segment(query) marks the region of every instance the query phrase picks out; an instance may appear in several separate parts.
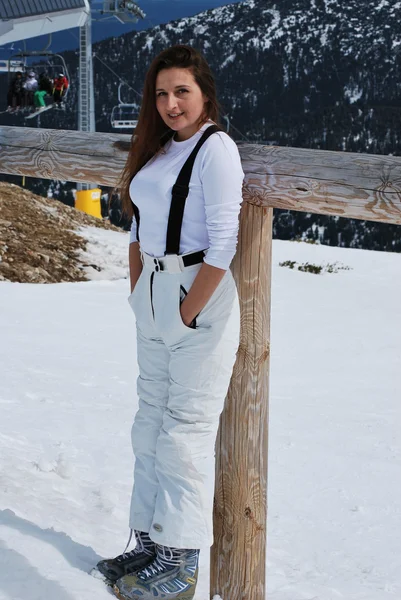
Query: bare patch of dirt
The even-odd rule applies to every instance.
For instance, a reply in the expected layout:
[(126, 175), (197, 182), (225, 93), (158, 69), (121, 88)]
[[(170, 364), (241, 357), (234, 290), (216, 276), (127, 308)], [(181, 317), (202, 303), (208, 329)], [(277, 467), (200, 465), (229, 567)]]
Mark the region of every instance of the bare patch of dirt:
[(79, 254), (86, 249), (87, 241), (73, 231), (84, 226), (91, 226), (120, 231), (108, 222), (93, 217), (67, 206), (56, 200), (44, 198), (16, 185), (0, 182), (0, 281), (6, 281), (28, 283), (50, 283), (83, 281), (87, 280)]

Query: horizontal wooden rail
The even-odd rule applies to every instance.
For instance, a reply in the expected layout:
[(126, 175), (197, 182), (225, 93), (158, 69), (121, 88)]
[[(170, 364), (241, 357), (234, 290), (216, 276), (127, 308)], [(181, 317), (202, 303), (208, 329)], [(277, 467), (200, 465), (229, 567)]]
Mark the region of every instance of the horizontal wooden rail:
[[(215, 543), (212, 554), (211, 583), (211, 598), (217, 593), (230, 600), (265, 600), (267, 483), (269, 363), (270, 353), (270, 296), (272, 225), (274, 207), (323, 214), (401, 224), (401, 158), (244, 144), (239, 146), (245, 175), (244, 198), (247, 202), (241, 212), (238, 250), (232, 268), (238, 291), (241, 310), (241, 331), (239, 348), (216, 449), (216, 486), (214, 516)], [(114, 186), (124, 164), (131, 141), (129, 135), (0, 127), (0, 173), (82, 182), (95, 182), (100, 185)]]
[[(384, 156), (246, 144), (240, 144), (239, 148), (246, 177), (244, 187), (244, 200), (255, 205), (397, 224), (401, 224), (401, 157)], [(125, 161), (131, 138), (129, 135), (12, 127), (0, 127), (0, 173), (81, 182), (93, 182), (105, 186), (114, 186)]]

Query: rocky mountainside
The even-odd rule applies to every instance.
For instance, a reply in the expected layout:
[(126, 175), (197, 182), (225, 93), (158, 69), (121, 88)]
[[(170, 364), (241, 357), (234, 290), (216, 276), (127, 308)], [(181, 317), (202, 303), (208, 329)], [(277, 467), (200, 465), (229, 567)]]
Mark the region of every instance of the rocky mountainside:
[(98, 228), (119, 231), (106, 221), (92, 217), (67, 206), (56, 200), (41, 197), (15, 185), (0, 182), (0, 281), (9, 281), (27, 283), (53, 283), (73, 281), (85, 281), (92, 278), (88, 275), (94, 270), (99, 272), (102, 268), (101, 264), (88, 263), (86, 253), (88, 242), (86, 231), (90, 228)]
[[(95, 45), (95, 85), (97, 130), (109, 131), (111, 108), (117, 101), (118, 80), (109, 67), (140, 93), (146, 71), (152, 58), (166, 46), (177, 43), (187, 43), (201, 49), (215, 72), (223, 112), (229, 116), (232, 126), (231, 132), (235, 139), (312, 148), (382, 154), (401, 154), (401, 2), (393, 0), (310, 0), (250, 0), (241, 3), (224, 6), (144, 31), (102, 41)], [(347, 221), (276, 211), (275, 234), (285, 239), (318, 237), (323, 243), (401, 251), (401, 243), (398, 227)], [(51, 111), (42, 117), (42, 127), (76, 128), (77, 86), (77, 54), (69, 51), (65, 56), (73, 77), (67, 113), (55, 116)], [(140, 101), (139, 95), (132, 91), (130, 100)], [(17, 123), (17, 118), (7, 118), (7, 124)], [(5, 124), (4, 115), (0, 115), (0, 123)]]

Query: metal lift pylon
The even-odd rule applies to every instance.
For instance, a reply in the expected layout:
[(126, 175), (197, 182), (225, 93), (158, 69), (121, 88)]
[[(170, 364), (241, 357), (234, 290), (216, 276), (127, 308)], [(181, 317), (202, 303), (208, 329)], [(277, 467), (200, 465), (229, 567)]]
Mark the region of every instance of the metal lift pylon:
[[(90, 9), (88, 17), (84, 25), (80, 27), (79, 70), (78, 129), (81, 131), (94, 132), (96, 128), (95, 125), (95, 115), (94, 92), (92, 42), (92, 15)], [(101, 210), (100, 201), (101, 191), (95, 184), (87, 183), (77, 183), (77, 189), (75, 205), (76, 208), (94, 216), (101, 218)], [(135, 22), (140, 18), (144, 18), (145, 15), (135, 2), (125, 2), (121, 0), (112, 0), (104, 3), (102, 14), (108, 14), (119, 19), (122, 22)], [(130, 19), (121, 20), (121, 15), (129, 15)]]
[[(90, 10), (88, 17), (84, 25), (80, 27), (79, 36), (80, 40), (79, 55), (79, 64), (78, 81), (79, 85), (78, 110), (78, 130), (85, 132), (95, 132), (95, 116), (94, 97), (93, 74), (92, 41), (92, 16)], [(102, 218), (101, 211), (101, 190), (93, 183), (79, 183), (77, 185), (77, 190), (75, 200), (75, 208), (98, 218)]]

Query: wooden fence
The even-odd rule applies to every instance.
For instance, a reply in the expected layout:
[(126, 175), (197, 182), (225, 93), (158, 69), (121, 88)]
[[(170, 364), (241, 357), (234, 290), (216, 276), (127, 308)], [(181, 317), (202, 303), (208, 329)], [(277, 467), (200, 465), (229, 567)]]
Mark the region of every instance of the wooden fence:
[[(401, 158), (394, 157), (243, 144), (239, 148), (245, 173), (244, 204), (241, 213), (239, 244), (232, 266), (238, 289), (241, 308), (241, 332), (240, 345), (217, 441), (215, 510), (214, 515), (215, 540), (211, 560), (211, 595), (220, 594), (224, 600), (265, 600), (265, 584), (267, 503), (268, 409), (270, 338), (271, 249), (273, 208), (278, 208), (397, 224), (401, 224)], [(95, 182), (99, 185), (113, 186), (124, 164), (130, 143), (129, 135), (7, 127), (0, 127), (0, 173), (81, 182)]]

